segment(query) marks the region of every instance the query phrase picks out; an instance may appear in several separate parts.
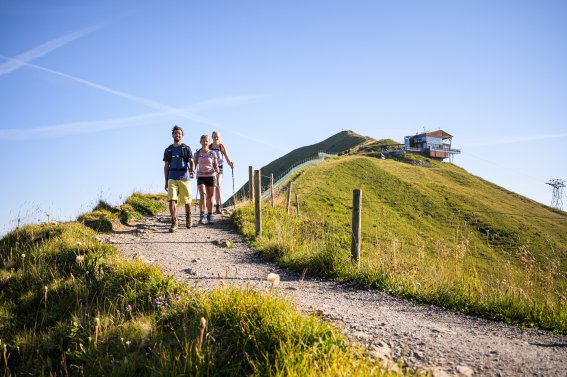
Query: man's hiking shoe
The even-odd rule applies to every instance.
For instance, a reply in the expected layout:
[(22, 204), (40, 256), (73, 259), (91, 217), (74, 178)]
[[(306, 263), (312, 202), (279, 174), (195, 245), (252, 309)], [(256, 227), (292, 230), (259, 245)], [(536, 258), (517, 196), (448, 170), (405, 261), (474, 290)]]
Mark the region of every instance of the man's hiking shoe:
[(169, 229), (170, 234), (171, 233), (175, 232), (178, 228), (178, 223), (176, 218), (173, 218), (172, 221), (171, 225)]
[(205, 224), (204, 219), (205, 218), (204, 215), (205, 217), (204, 213), (201, 213), (199, 217), (199, 219), (198, 223), (201, 224)]
[(190, 214), (189, 214), (187, 215), (186, 216), (186, 228), (190, 229), (192, 226), (192, 224)]
[(216, 205), (215, 215), (216, 214), (220, 214), (222, 213), (221, 208), (221, 206), (220, 205)]
[(213, 217), (212, 218), (212, 213), (208, 213), (207, 216), (207, 224), (210, 225), (214, 224)]

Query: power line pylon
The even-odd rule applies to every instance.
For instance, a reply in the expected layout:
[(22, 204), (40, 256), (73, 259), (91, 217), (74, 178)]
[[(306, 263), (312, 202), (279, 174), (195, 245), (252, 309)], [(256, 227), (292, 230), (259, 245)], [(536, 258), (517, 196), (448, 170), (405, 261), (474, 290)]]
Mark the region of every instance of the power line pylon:
[(552, 179), (545, 183), (549, 185), (553, 188), (552, 195), (552, 199), (551, 206), (558, 209), (562, 209), (563, 204), (562, 201), (563, 193), (563, 189), (566, 185), (565, 184), (565, 180), (559, 179)]

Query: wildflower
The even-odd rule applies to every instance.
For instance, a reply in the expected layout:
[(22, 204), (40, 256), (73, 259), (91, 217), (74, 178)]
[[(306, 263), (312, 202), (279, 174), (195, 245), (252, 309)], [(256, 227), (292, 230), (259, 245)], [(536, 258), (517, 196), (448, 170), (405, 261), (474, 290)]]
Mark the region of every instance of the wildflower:
[(274, 273), (269, 273), (266, 280), (272, 284), (272, 287), (276, 287), (278, 286), (280, 281), (280, 277), (279, 275)]
[(128, 340), (128, 341), (125, 342), (127, 348), (129, 348), (129, 347), (131, 343), (132, 342)]
[(26, 255), (24, 252), (21, 256), (24, 260), (25, 259)]
[(416, 283), (417, 286), (421, 286), (421, 283), (417, 282)]
[(129, 303), (126, 307), (126, 311), (130, 312), (132, 309), (131, 303), (130, 305)]
[(158, 300), (155, 301), (155, 305), (159, 307), (160, 306), (164, 303), (162, 301), (158, 299)]
[(83, 255), (80, 255), (76, 256), (76, 263), (79, 264), (83, 262), (84, 258), (84, 256)]
[(81, 242), (79, 241), (76, 242), (77, 247), (80, 247), (81, 246)]
[(181, 299), (181, 298), (178, 294), (176, 297), (176, 301), (180, 301)]

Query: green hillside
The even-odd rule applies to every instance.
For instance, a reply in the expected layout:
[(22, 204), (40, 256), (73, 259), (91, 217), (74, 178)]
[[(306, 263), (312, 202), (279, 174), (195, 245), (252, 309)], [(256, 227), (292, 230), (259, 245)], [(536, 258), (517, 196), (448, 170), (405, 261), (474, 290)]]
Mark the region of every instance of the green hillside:
[[(473, 175), (454, 165), (409, 155), (398, 160), (374, 158), (360, 155), (335, 158), (306, 168), (294, 178), (293, 189), (300, 197), (301, 219), (282, 213), (285, 189), (278, 198), (279, 209), (267, 209), (264, 235), (255, 241), (258, 247), (291, 267), (309, 270), (340, 279), (355, 280), (362, 284), (488, 317), (527, 324), (533, 323), (562, 332), (567, 330), (567, 214), (518, 195)], [(360, 268), (352, 268), (350, 261), (350, 238), (353, 189), (362, 189), (362, 256)], [(237, 217), (243, 230), (253, 236), (247, 208), (243, 208)]]
[[(362, 143), (373, 139), (358, 134), (352, 131), (342, 131), (318, 143), (296, 149), (261, 168), (262, 180), (262, 187), (270, 183), (268, 178), (272, 173), (276, 179), (292, 166), (301, 161), (316, 156), (319, 152), (323, 152), (331, 154), (337, 154), (342, 153)], [(249, 183), (247, 182), (242, 188), (238, 190), (238, 196), (247, 196), (249, 191)]]

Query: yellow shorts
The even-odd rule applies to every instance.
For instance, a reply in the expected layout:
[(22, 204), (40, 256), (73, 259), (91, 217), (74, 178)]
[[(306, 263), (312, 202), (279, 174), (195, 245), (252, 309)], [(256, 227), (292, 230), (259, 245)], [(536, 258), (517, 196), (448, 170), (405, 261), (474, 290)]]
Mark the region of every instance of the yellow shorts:
[(177, 201), (178, 204), (190, 204), (191, 198), (191, 189), (188, 179), (187, 181), (179, 180), (168, 179), (168, 201)]

